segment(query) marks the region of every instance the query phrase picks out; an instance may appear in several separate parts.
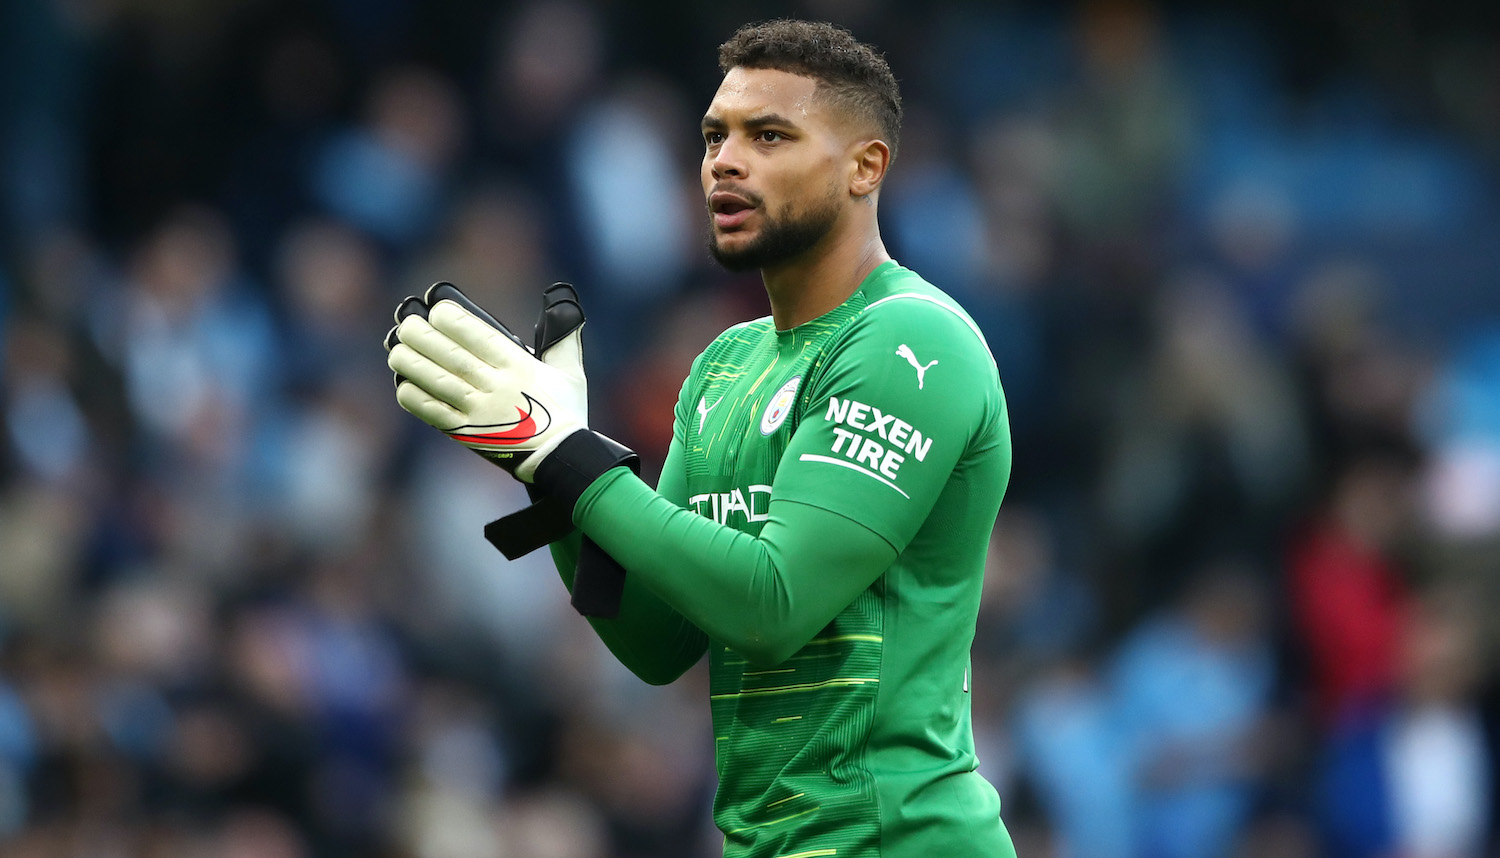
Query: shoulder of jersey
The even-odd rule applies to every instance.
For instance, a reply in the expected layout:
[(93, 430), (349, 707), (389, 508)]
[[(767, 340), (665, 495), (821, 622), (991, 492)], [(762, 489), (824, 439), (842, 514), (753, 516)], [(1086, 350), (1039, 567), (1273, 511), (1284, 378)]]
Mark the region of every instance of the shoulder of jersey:
[(941, 341), (959, 347), (970, 345), (980, 348), (993, 360), (987, 341), (976, 323), (948, 296), (935, 290), (929, 291), (903, 291), (877, 298), (865, 306), (858, 320), (863, 325), (871, 325), (891, 329), (890, 335), (899, 339), (923, 338), (929, 341)]

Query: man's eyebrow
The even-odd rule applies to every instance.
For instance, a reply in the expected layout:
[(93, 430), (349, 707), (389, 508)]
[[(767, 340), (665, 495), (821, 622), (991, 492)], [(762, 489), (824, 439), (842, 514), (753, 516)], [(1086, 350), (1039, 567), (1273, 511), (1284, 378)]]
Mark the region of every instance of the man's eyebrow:
[[(781, 114), (769, 113), (751, 117), (743, 121), (743, 126), (752, 129), (774, 126), (796, 128), (796, 123)], [(707, 114), (702, 119), (701, 126), (704, 130), (713, 129), (720, 129), (726, 127), (726, 123), (723, 118), (713, 114)]]
[(779, 114), (772, 113), (756, 116), (745, 120), (744, 125), (749, 128), (758, 128), (770, 126), (795, 127), (796, 124), (790, 119)]

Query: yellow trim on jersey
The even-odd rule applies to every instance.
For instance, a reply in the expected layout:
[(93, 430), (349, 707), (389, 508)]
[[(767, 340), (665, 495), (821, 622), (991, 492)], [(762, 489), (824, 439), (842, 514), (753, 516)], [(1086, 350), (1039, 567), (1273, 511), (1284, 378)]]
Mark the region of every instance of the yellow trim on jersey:
[(819, 805), (804, 811), (759, 824), (735, 829), (725, 832), (727, 836), (759, 828), (777, 824), (806, 815), (818, 810), (822, 807)]
[(768, 809), (784, 803), (804, 796), (806, 793), (799, 793), (771, 803), (766, 806)]
[(832, 848), (826, 849), (819, 849), (779, 856), (776, 858), (823, 858), (823, 856), (831, 856), (836, 855), (837, 850)]
[(856, 641), (882, 643), (884, 638), (880, 635), (862, 634), (847, 634), (843, 635), (824, 638), (815, 638), (809, 641), (809, 645), (814, 644), (823, 644), (847, 641)]
[(880, 682), (875, 678), (835, 678), (820, 682), (752, 690), (732, 693), (711, 694), (710, 699), (715, 700), (813, 690), (821, 688), (839, 686), (856, 686)]
[[(706, 457), (713, 449), (715, 444), (724, 439), (725, 433), (729, 431), (732, 415), (742, 407), (754, 400), (753, 410), (758, 409), (760, 402), (757, 394), (761, 385), (780, 362), (779, 352), (771, 362), (743, 395), (731, 405), (717, 431), (706, 443), (704, 448)], [(715, 404), (716, 408), (725, 397), (721, 395), (720, 400)]]

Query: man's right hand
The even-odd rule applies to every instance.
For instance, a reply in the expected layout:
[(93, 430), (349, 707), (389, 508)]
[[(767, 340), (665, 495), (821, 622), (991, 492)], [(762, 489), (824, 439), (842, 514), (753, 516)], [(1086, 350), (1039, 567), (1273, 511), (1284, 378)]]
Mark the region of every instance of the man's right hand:
[(404, 409), (529, 483), (533, 481), (536, 468), (565, 438), (587, 426), (587, 391), (581, 344), (582, 312), (571, 286), (556, 284), (544, 294), (544, 309), (535, 329), (536, 354), (500, 322), (481, 309), (451, 283), (437, 283), (421, 298), (405, 299), (396, 310), (397, 325), (387, 337), (388, 365), (397, 375), (397, 399)]

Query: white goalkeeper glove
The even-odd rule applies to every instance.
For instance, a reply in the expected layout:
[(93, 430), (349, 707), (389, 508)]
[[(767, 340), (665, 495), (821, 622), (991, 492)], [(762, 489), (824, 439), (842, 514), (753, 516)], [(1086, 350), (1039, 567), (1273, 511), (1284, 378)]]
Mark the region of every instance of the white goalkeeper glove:
[[(397, 400), (403, 408), (526, 482), (533, 482), (537, 467), (567, 436), (587, 428), (587, 389), (581, 343), (582, 314), (570, 287), (560, 283), (551, 289), (535, 336), (542, 350), (538, 356), (502, 323), (487, 314), (451, 283), (437, 283), (421, 299), (408, 298), (397, 308), (397, 326), (387, 338), (389, 367), (397, 374)], [(561, 336), (547, 330), (550, 310), (554, 319), (553, 328), (564, 326)], [(567, 319), (569, 309), (576, 313), (576, 324)]]
[[(421, 299), (407, 298), (396, 309), (397, 326), (387, 334), (388, 365), (396, 374), (397, 400), (406, 410), (524, 480), (534, 504), (487, 524), (484, 536), (511, 560), (570, 533), (573, 509), (585, 489), (610, 468), (623, 465), (639, 474), (639, 458), (629, 449), (587, 428), (587, 391), (580, 332), (585, 319), (572, 286), (558, 282), (544, 292), (543, 309), (534, 329), (534, 347), (525, 346), (511, 331), (449, 283), (437, 283)], [(573, 607), (586, 616), (610, 618), (619, 614), (626, 571), (586, 536), (581, 540), (572, 593)]]

